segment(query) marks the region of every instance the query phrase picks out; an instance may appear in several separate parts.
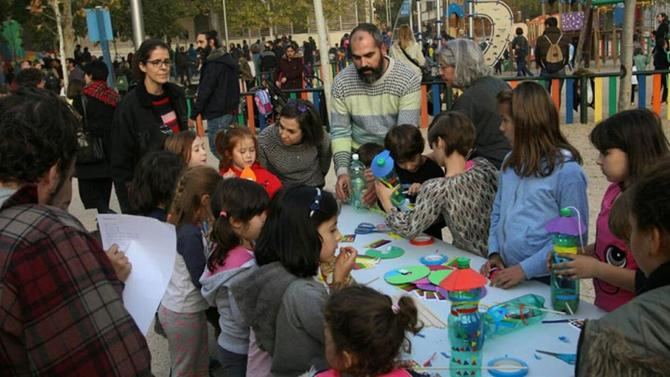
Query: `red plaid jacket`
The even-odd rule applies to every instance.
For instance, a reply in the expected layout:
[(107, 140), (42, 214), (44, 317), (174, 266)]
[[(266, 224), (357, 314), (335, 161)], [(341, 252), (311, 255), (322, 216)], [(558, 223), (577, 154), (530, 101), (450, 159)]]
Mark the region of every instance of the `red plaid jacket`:
[(37, 192), (35, 186), (27, 186), (19, 190), (0, 207), (0, 375), (7, 376), (50, 375), (89, 376), (127, 376), (150, 375), (150, 355), (145, 338), (123, 306), (122, 297), (123, 284), (118, 280), (108, 259), (97, 240), (91, 237), (78, 220), (64, 211), (51, 207), (37, 205)]

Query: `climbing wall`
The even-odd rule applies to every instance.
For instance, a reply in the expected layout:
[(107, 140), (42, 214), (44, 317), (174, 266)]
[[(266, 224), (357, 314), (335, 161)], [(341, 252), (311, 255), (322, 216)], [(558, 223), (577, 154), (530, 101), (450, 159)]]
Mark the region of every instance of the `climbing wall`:
[(513, 37), (513, 13), (507, 4), (501, 1), (491, 0), (480, 0), (474, 2), (474, 6), (475, 10), (474, 14), (475, 18), (485, 18), (489, 20), (491, 24), (491, 35), (487, 36), (485, 40), (481, 40), (480, 44), (483, 48), (485, 60), (488, 64), (493, 65), (500, 59)]

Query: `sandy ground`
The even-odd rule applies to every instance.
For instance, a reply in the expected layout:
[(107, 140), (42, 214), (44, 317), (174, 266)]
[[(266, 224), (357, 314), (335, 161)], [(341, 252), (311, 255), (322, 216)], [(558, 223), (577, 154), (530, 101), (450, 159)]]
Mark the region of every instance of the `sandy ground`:
[[(589, 142), (589, 134), (594, 124), (584, 125), (576, 124), (562, 126), (562, 130), (570, 141), (582, 154), (584, 161), (584, 168), (588, 181), (588, 190), (590, 214), (589, 235), (592, 243), (595, 235), (594, 225), (600, 206), (600, 201), (608, 184), (596, 163), (598, 153)], [(155, 376), (169, 376), (169, 355), (166, 340), (152, 331), (147, 338), (152, 354), (152, 366)], [(73, 200), (69, 211), (76, 216), (90, 229), (95, 228), (95, 210), (84, 210), (77, 193), (77, 183), (74, 179)], [(592, 302), (594, 298), (592, 285), (590, 281), (582, 281), (582, 299)], [(335, 181), (333, 169), (332, 168), (327, 178), (326, 188), (333, 190)], [(118, 210), (118, 203), (115, 196), (112, 199), (112, 209)], [(210, 155), (209, 165), (216, 166), (218, 162)], [(664, 128), (667, 136), (670, 131), (669, 124), (665, 121)]]

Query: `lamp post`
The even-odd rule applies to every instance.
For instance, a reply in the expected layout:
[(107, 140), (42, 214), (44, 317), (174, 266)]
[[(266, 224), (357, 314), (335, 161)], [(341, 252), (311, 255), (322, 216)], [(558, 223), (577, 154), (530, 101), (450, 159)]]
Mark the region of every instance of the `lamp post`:
[(224, 29), (226, 44), (227, 45), (229, 41), (227, 19), (226, 0), (222, 0), (223, 17), (224, 25)]
[(133, 41), (137, 50), (140, 46), (145, 38), (144, 24), (142, 6), (142, 0), (130, 0), (131, 14), (131, 19), (133, 34)]

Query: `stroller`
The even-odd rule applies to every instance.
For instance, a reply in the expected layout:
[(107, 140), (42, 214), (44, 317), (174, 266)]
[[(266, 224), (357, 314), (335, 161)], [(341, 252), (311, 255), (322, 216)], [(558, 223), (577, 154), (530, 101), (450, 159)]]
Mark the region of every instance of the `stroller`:
[[(263, 78), (260, 85), (250, 89), (249, 92), (254, 94), (254, 100), (256, 105), (254, 111), (256, 122), (255, 126), (258, 128), (264, 128), (275, 123), (278, 119), (280, 113), (289, 100), (288, 94), (283, 92), (271, 79)], [(314, 93), (319, 96), (319, 106), (318, 110), (325, 126), (329, 131), (328, 117), (323, 115), (327, 113), (325, 100), (325, 96), (323, 92)], [(323, 86), (323, 83), (317, 76), (304, 77), (305, 84), (305, 88), (313, 88), (312, 84), (315, 80)], [(265, 116), (265, 125), (259, 124), (259, 115)]]

